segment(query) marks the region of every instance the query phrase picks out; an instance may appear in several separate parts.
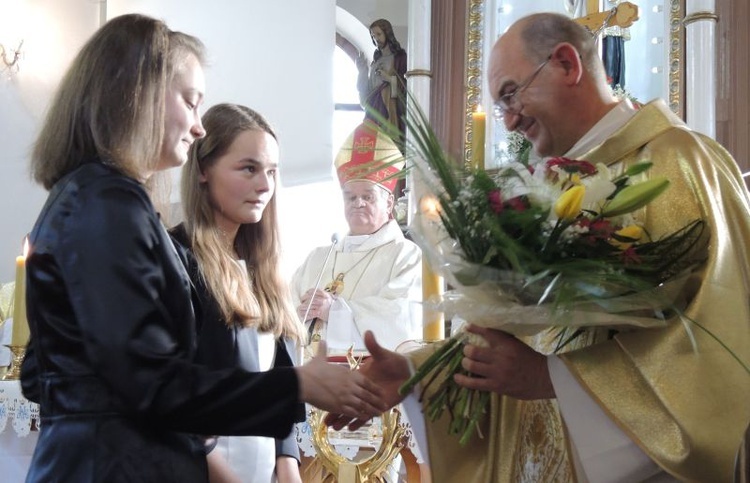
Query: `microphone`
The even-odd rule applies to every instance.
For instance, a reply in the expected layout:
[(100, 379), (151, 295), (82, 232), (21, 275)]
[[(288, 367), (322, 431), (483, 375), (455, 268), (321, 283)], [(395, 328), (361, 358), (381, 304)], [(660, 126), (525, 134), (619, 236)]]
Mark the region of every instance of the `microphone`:
[(314, 300), (314, 294), (318, 289), (325, 269), (328, 261), (336, 244), (340, 239), (339, 233), (333, 233), (331, 237), (331, 245), (322, 265), (320, 272), (316, 280), (313, 291), (313, 295), (310, 299), (307, 306), (302, 322), (305, 323)]

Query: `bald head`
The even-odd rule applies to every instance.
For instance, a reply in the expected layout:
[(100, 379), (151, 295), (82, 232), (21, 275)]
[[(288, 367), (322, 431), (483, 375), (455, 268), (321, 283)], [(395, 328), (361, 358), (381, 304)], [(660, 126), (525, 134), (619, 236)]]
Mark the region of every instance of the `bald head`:
[(519, 35), (523, 42), (527, 55), (533, 58), (540, 59), (547, 56), (553, 50), (555, 46), (561, 43), (568, 43), (574, 46), (580, 55), (583, 63), (590, 70), (594, 70), (601, 65), (595, 40), (587, 29), (563, 15), (551, 13), (540, 13), (527, 16), (518, 21), (512, 28), (518, 30)]

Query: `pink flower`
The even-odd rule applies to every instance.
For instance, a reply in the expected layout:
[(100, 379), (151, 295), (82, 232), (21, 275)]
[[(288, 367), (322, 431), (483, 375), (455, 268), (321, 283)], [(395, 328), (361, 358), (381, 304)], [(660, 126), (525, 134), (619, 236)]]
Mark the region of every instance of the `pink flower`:
[(488, 193), (488, 200), (491, 208), (494, 213), (498, 214), (503, 211), (503, 202), (501, 193), (499, 189), (494, 189)]
[(642, 261), (638, 255), (634, 247), (631, 246), (621, 252), (621, 256), (625, 264), (640, 264)]
[(505, 204), (505, 206), (510, 208), (515, 211), (520, 211), (518, 212), (525, 211), (529, 207), (528, 200), (524, 197), (515, 197), (509, 200)]
[(590, 233), (597, 238), (604, 239), (609, 239), (615, 230), (615, 228), (609, 220), (603, 219), (598, 219), (591, 222), (589, 226)]
[(609, 220), (603, 219), (592, 220), (587, 218), (581, 218), (575, 223), (579, 226), (588, 228), (587, 234), (581, 237), (581, 241), (591, 246), (595, 246), (597, 242), (610, 239), (612, 234), (615, 230), (615, 227), (611, 224)]
[(597, 170), (595, 166), (587, 161), (581, 161), (563, 157), (556, 157), (546, 161), (546, 170), (545, 172), (547, 176), (553, 179), (557, 179), (557, 173), (551, 169), (554, 167), (558, 167), (568, 174), (591, 175), (595, 174)]

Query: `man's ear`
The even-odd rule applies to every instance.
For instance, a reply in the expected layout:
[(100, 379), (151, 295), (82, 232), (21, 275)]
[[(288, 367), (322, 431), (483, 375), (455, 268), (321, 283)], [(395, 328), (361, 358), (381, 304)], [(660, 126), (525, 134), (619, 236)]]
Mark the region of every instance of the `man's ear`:
[(563, 42), (556, 46), (551, 56), (551, 61), (556, 63), (563, 67), (566, 79), (570, 85), (578, 84), (583, 76), (584, 69), (581, 56), (577, 49), (571, 43)]
[(389, 193), (386, 201), (387, 205), (387, 213), (392, 214), (394, 208), (395, 202), (395, 196), (392, 192), (390, 193)]

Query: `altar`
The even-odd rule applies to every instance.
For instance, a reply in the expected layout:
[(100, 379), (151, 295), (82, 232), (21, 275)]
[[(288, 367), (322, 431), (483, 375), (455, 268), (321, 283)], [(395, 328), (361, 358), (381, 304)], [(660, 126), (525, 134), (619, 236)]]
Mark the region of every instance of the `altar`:
[(20, 380), (1, 380), (0, 385), (0, 474), (4, 483), (18, 483), (24, 481), (38, 437), (39, 411), (39, 406), (26, 400), (21, 393)]

